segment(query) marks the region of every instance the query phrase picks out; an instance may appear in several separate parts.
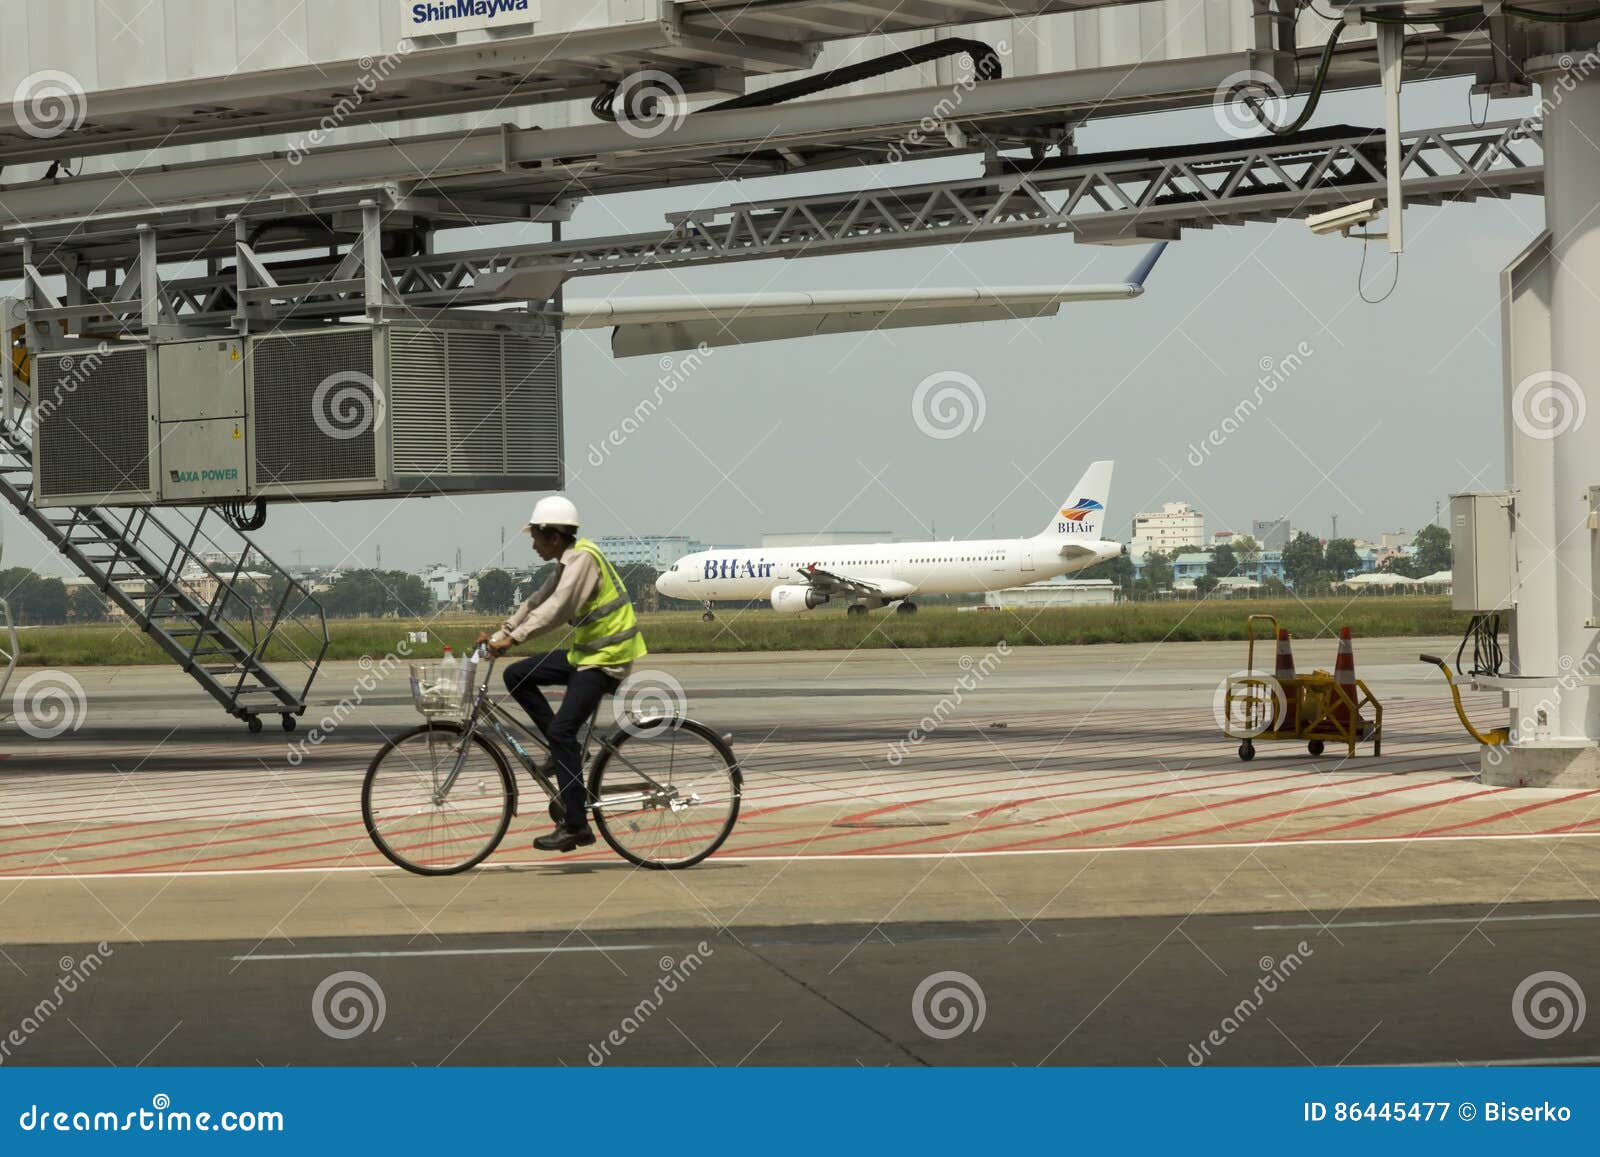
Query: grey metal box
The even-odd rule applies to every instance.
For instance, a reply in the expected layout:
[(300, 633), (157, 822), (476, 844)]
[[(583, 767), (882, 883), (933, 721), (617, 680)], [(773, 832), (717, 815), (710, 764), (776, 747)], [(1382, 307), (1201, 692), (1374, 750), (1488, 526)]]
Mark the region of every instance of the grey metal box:
[(229, 417), (205, 420), (161, 423), (161, 498), (166, 503), (208, 503), (214, 500), (243, 497), (247, 493), (248, 457), (243, 418)]
[(161, 422), (185, 421), (244, 416), (246, 394), (244, 344), (239, 338), (169, 343), (157, 347), (159, 410)]
[(1513, 553), (1514, 501), (1509, 491), (1459, 493), (1450, 497), (1450, 527), (1452, 544), (1453, 606), (1456, 610), (1485, 612), (1505, 610), (1515, 606)]
[(499, 321), (487, 313), (482, 320), (456, 318), (438, 325), (388, 321), (148, 346), (129, 344), (104, 356), (41, 355), (40, 384), (66, 396), (58, 411), (41, 420), (36, 452), (40, 505), (182, 505), (245, 497), (302, 501), (557, 489), (564, 485), (559, 328)]

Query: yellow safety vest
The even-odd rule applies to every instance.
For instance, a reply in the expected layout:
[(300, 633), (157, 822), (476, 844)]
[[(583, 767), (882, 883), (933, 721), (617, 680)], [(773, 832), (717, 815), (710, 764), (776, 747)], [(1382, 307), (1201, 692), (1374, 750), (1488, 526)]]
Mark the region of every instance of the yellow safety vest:
[(573, 624), (575, 628), (567, 659), (575, 666), (619, 666), (636, 660), (647, 653), (632, 604), (624, 584), (597, 546), (591, 540), (579, 539), (573, 547), (594, 559), (599, 569), (599, 580), (594, 593), (581, 608)]

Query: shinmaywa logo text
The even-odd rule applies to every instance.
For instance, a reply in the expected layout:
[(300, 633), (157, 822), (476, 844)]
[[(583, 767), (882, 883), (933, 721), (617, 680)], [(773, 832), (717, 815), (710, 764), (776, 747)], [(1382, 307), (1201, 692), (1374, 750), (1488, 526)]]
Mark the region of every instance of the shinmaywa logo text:
[(169, 470), (169, 476), (172, 483), (188, 483), (238, 480), (239, 472), (236, 468), (225, 468), (223, 469), (208, 469), (199, 471), (179, 470)]
[(493, 17), (514, 12), (527, 12), (529, 5), (527, 0), (449, 0), (441, 3), (413, 3), (411, 10), (412, 19), (415, 24), (425, 24), (472, 17)]

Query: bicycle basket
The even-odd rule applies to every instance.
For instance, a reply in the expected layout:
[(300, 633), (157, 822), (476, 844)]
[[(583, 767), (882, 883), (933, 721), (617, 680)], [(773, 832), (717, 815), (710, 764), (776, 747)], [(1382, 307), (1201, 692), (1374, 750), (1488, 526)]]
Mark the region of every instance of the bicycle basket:
[(461, 719), (469, 711), (477, 693), (477, 664), (471, 661), (457, 664), (454, 670), (441, 664), (412, 664), (410, 681), (414, 705), (419, 713), (428, 718)]

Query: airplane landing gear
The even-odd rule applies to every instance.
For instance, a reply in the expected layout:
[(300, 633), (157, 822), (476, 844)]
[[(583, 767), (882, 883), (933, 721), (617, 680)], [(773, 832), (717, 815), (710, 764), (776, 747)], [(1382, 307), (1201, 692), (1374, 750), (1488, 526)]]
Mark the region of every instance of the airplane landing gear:
[(902, 601), (896, 608), (898, 614), (906, 615), (915, 614), (918, 608), (915, 604), (908, 601)]
[(865, 605), (858, 603), (854, 603), (847, 606), (846, 611), (848, 617), (852, 617), (866, 614), (867, 610)]
[(702, 616), (702, 621), (707, 622), (711, 622), (715, 620), (715, 616), (710, 603), (708, 602)]

